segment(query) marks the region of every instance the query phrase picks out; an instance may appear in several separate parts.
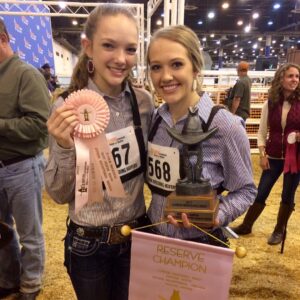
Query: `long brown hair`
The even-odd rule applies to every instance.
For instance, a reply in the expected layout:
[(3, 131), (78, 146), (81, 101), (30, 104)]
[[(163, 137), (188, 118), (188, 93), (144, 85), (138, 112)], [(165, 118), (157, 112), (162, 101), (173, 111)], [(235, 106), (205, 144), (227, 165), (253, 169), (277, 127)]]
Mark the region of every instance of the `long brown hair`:
[[(149, 58), (149, 53), (152, 45), (154, 41), (160, 38), (166, 39), (180, 44), (186, 49), (189, 58), (191, 62), (193, 67), (193, 71), (198, 73), (199, 76), (204, 66), (204, 63), (202, 55), (200, 51), (200, 42), (195, 32), (188, 27), (183, 25), (178, 25), (176, 26), (171, 26), (162, 28), (155, 32), (150, 41), (147, 54), (147, 62), (148, 68), (150, 63)], [(197, 84), (197, 89), (196, 87), (197, 92), (201, 92), (201, 83), (198, 78), (196, 78)]]
[[(92, 12), (90, 13), (85, 25), (84, 33), (89, 40), (92, 41), (95, 33), (97, 31), (97, 27), (98, 23), (102, 17), (106, 16), (110, 16), (123, 15), (134, 21), (136, 25), (136, 21), (134, 16), (129, 9), (117, 4), (103, 4), (94, 8)], [(68, 90), (68, 93), (81, 89), (87, 86), (88, 81), (89, 77), (89, 74), (87, 70), (87, 64), (89, 59), (82, 48), (77, 64), (75, 65)]]
[[(296, 64), (292, 63), (288, 63), (283, 65), (277, 70), (271, 83), (271, 88), (270, 88), (268, 93), (269, 97), (269, 99), (273, 105), (277, 103), (281, 100), (282, 100), (284, 95), (283, 94), (284, 91), (281, 83), (284, 76), (287, 70), (291, 68), (296, 68), (300, 75), (300, 66)], [(297, 88), (293, 91), (291, 95), (286, 99), (288, 102), (292, 103), (295, 101), (300, 101), (300, 84), (298, 84)]]

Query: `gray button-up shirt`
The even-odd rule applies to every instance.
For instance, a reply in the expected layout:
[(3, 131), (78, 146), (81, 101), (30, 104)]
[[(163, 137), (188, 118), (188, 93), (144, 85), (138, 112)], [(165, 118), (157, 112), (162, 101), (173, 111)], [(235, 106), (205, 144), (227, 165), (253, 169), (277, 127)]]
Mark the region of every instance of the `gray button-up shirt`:
[[(46, 189), (49, 194), (59, 204), (69, 203), (69, 216), (75, 223), (86, 226), (92, 226), (111, 225), (121, 223), (125, 223), (138, 217), (145, 213), (145, 204), (143, 192), (144, 179), (142, 174), (137, 176), (123, 184), (127, 194), (127, 198), (115, 198), (109, 197), (105, 191), (103, 203), (98, 202), (86, 205), (75, 215), (75, 168), (76, 162), (75, 149), (64, 149), (59, 146), (53, 138), (50, 138), (49, 157), (45, 172), (45, 179)], [(90, 78), (87, 88), (97, 92), (103, 96), (109, 107), (110, 111), (110, 120), (105, 132), (109, 133), (129, 126), (133, 126), (133, 121), (132, 110), (129, 97), (130, 91), (128, 87), (117, 97), (112, 97), (102, 94)], [(145, 90), (134, 88), (139, 108), (142, 126), (144, 140), (146, 145), (151, 116), (153, 109), (153, 103), (151, 97)], [(63, 98), (59, 98), (54, 105), (54, 110), (65, 102)]]

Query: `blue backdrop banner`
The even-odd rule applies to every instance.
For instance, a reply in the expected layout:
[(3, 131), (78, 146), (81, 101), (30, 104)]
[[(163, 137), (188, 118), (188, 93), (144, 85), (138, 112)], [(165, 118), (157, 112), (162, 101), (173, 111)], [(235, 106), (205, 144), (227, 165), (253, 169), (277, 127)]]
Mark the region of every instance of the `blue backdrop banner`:
[(5, 23), (10, 36), (10, 42), (13, 49), (18, 54), (21, 59), (38, 68), (47, 62), (55, 73), (54, 65), (53, 46), (51, 22), (50, 16), (29, 16), (5, 15), (1, 14), (2, 11), (18, 12), (22, 11), (33, 12), (49, 12), (49, 8), (43, 4), (39, 5), (27, 5), (25, 0), (19, 3), (21, 4), (10, 4), (8, 3), (0, 4), (0, 17), (4, 20)]

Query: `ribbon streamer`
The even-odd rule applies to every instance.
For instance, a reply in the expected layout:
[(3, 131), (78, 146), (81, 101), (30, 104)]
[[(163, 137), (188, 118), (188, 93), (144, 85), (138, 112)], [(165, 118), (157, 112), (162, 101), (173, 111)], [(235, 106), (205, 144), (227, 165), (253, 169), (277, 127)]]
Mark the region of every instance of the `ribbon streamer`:
[(103, 202), (103, 194), (102, 181), (105, 185), (107, 194), (112, 197), (117, 197), (124, 198), (126, 195), (111, 153), (104, 131), (109, 122), (110, 112), (107, 104), (103, 98), (97, 93), (91, 90), (85, 89), (71, 93), (64, 102), (73, 106), (77, 113), (79, 118), (79, 122), (74, 129), (73, 133), (76, 152), (76, 175), (75, 198), (75, 213), (77, 214), (83, 206), (90, 202)]
[(294, 174), (300, 171), (300, 156), (299, 152), (297, 155), (298, 150), (298, 146), (296, 142), (296, 134), (295, 132), (291, 132), (288, 136), (287, 141), (286, 152), (285, 156), (284, 169), (284, 173), (289, 173)]

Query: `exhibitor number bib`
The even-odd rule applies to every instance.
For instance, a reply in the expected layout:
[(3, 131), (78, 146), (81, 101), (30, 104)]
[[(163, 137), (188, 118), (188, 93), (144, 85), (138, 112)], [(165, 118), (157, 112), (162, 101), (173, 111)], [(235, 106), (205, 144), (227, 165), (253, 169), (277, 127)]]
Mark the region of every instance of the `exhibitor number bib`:
[(139, 168), (141, 165), (138, 145), (134, 129), (132, 126), (130, 126), (123, 129), (106, 134), (106, 137), (108, 141), (111, 151), (113, 157), (120, 176), (126, 175)]
[(148, 142), (147, 172), (147, 178), (148, 182), (154, 186), (167, 191), (174, 191), (178, 179), (180, 178), (179, 173), (179, 165), (180, 161), (179, 150), (175, 148), (161, 146)]

